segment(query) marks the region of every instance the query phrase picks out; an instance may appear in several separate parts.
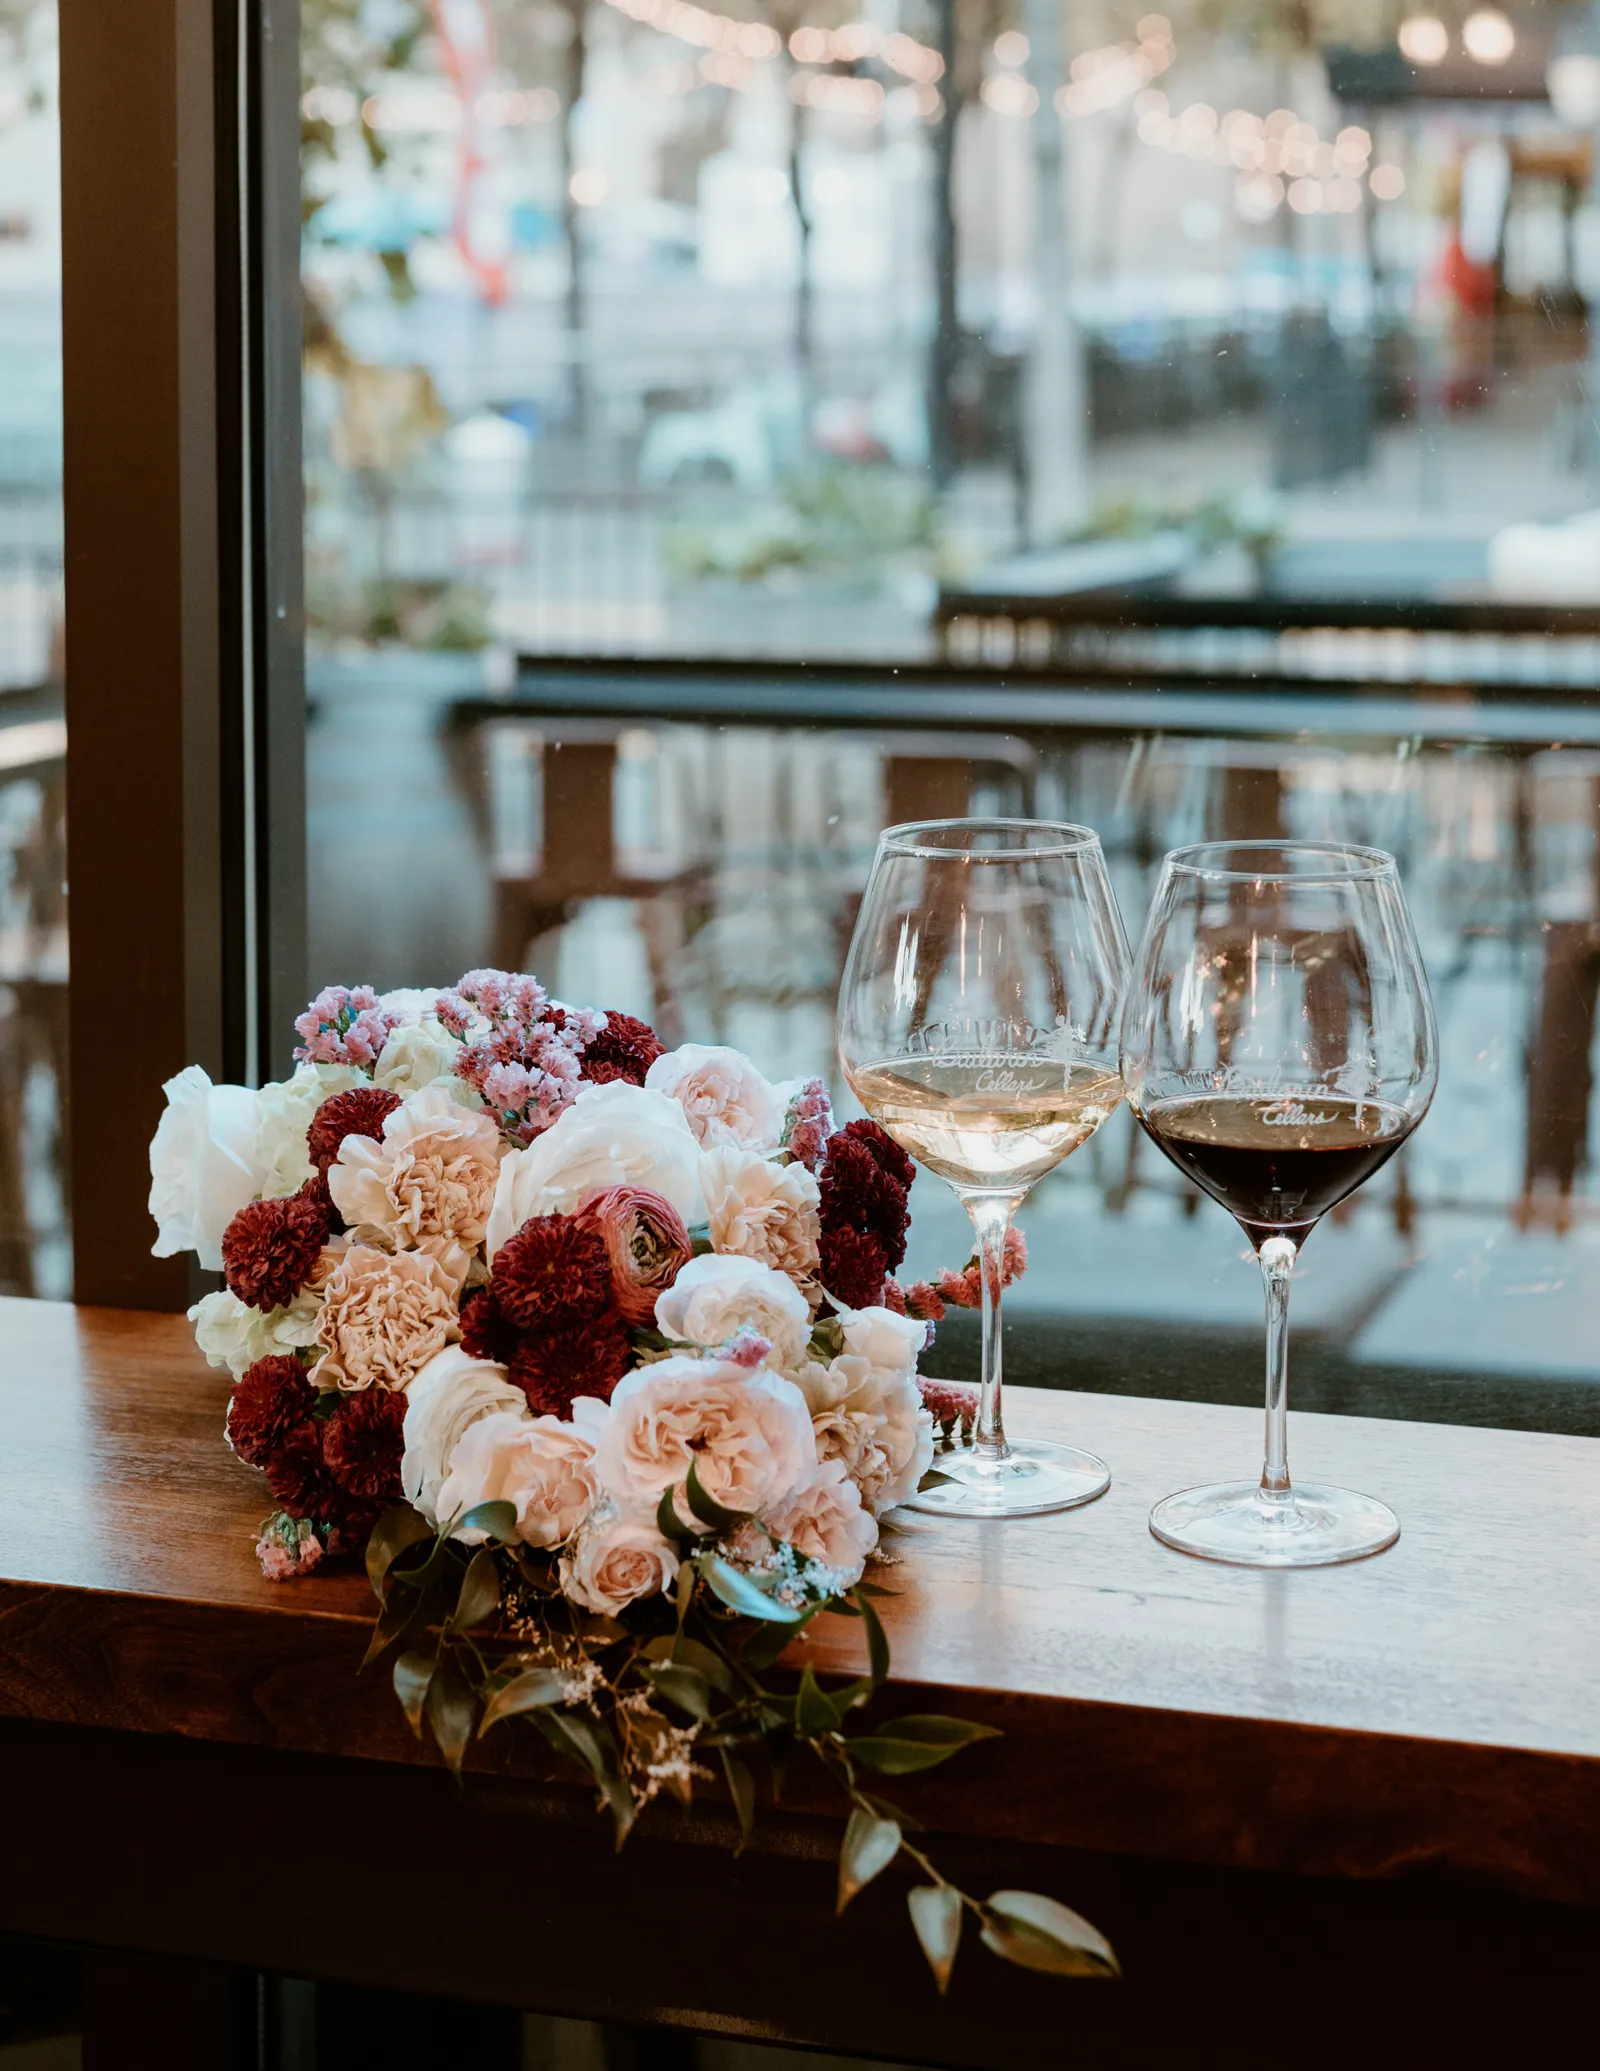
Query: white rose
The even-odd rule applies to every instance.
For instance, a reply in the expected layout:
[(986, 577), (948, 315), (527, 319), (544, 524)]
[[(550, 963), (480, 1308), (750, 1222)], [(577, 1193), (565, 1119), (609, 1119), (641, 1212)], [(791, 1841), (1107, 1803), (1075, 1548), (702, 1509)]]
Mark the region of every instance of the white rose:
[(397, 1019), (401, 1026), (416, 1026), (433, 1019), (437, 1000), (437, 988), (396, 988), (379, 994), (379, 1004), (387, 1014)]
[(373, 1076), (374, 1083), (403, 1098), (442, 1081), (458, 1104), (469, 1107), (478, 1100), (472, 1088), (455, 1076), (455, 1063), (465, 1046), (438, 1022), (428, 1019), (405, 1023), (391, 1034), (379, 1055)]
[(559, 1565), (563, 1590), (570, 1599), (589, 1611), (614, 1616), (639, 1599), (670, 1590), (680, 1566), (675, 1548), (649, 1522), (616, 1514), (600, 1514), (582, 1531)]
[(820, 1268), (819, 1182), (799, 1163), (779, 1165), (732, 1145), (702, 1153), (699, 1170), (701, 1188), (706, 1201), (710, 1241), (715, 1252), (755, 1259), (799, 1281), (811, 1281)]
[(407, 1391), (401, 1479), (405, 1498), (433, 1524), (439, 1522), (439, 1492), (451, 1469), (455, 1448), (465, 1432), (480, 1419), (507, 1412), (527, 1413), (526, 1398), (497, 1363), (475, 1359), (457, 1345), (437, 1353), (416, 1375)]
[(800, 1554), (842, 1572), (838, 1587), (849, 1587), (860, 1578), (867, 1557), (878, 1544), (879, 1530), (875, 1517), (864, 1507), (859, 1492), (838, 1460), (823, 1463), (813, 1478), (779, 1507), (764, 1513), (763, 1521), (777, 1537), (788, 1542)]
[(859, 1353), (845, 1353), (825, 1366), (811, 1361), (797, 1377), (811, 1411), (819, 1457), (840, 1461), (868, 1508), (875, 1516), (909, 1499), (934, 1459), (933, 1421), (922, 1402), (914, 1368), (877, 1365)]
[(783, 1124), (784, 1108), (777, 1091), (746, 1056), (729, 1046), (686, 1044), (657, 1058), (647, 1072), (645, 1086), (669, 1096), (680, 1104), (699, 1143), (706, 1148), (732, 1144), (756, 1151), (775, 1146)]
[(316, 1343), (321, 1307), (320, 1294), (302, 1290), (289, 1305), (264, 1313), (241, 1302), (225, 1289), (208, 1295), (186, 1313), (194, 1329), (197, 1346), (212, 1366), (227, 1366), (236, 1380), (260, 1358), (293, 1352)]
[(705, 1254), (693, 1259), (680, 1270), (674, 1283), (657, 1298), (654, 1315), (661, 1332), (680, 1343), (712, 1348), (725, 1344), (741, 1327), (750, 1326), (772, 1343), (771, 1365), (789, 1373), (802, 1363), (811, 1326), (810, 1305), (788, 1276), (752, 1259)]
[(221, 1270), (221, 1238), (233, 1216), (260, 1192), (254, 1152), (260, 1097), (254, 1090), (232, 1085), (213, 1085), (203, 1068), (192, 1065), (164, 1084), (167, 1104), (150, 1147), (151, 1185), (148, 1207), (159, 1228), (152, 1255), (163, 1258), (193, 1249), (203, 1269)]
[[(594, 1440), (576, 1425), (549, 1415), (529, 1417), (524, 1409), (487, 1415), (472, 1423), (455, 1445), (450, 1470), (436, 1499), (439, 1517), (449, 1520), (486, 1501), (510, 1501), (516, 1508), (518, 1533), (526, 1544), (551, 1549), (568, 1541), (594, 1508), (599, 1490), (593, 1469)], [(474, 1530), (458, 1535), (469, 1542), (480, 1542), (485, 1535)]]
[(698, 1147), (680, 1108), (665, 1096), (620, 1080), (602, 1085), (586, 1085), (550, 1127), (524, 1149), (508, 1154), (502, 1161), (486, 1240), (489, 1259), (530, 1216), (572, 1213), (588, 1196), (621, 1185), (644, 1187), (663, 1195), (687, 1222), (699, 1220)]
[(617, 1384), (596, 1451), (596, 1465), (604, 1488), (623, 1509), (653, 1518), (663, 1490), (674, 1489), (678, 1514), (686, 1525), (693, 1520), (683, 1492), (691, 1463), (704, 1493), (729, 1509), (760, 1514), (809, 1480), (816, 1470), (816, 1448), (805, 1399), (793, 1384), (765, 1371), (752, 1372), (730, 1362), (673, 1357), (636, 1370)]
[(927, 1324), (881, 1306), (876, 1306), (843, 1313), (840, 1318), (846, 1352), (868, 1359), (872, 1365), (895, 1371), (912, 1372), (927, 1340)]
[(364, 1073), (354, 1066), (302, 1062), (288, 1080), (262, 1087), (253, 1154), (262, 1196), (276, 1198), (294, 1193), (315, 1171), (307, 1148), (307, 1132), (319, 1106), (339, 1093), (369, 1083)]

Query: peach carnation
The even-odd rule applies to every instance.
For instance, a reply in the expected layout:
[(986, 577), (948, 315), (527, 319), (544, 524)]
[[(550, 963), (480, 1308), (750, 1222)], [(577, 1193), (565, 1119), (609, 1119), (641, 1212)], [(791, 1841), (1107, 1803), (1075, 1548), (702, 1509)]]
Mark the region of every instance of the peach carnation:
[(345, 1135), (326, 1178), (336, 1207), (358, 1242), (394, 1252), (419, 1251), (437, 1260), (457, 1291), (464, 1285), (475, 1253), (484, 1241), (499, 1168), (499, 1132), (491, 1116), (459, 1106), (447, 1088), (430, 1086), (399, 1104), (384, 1120), (381, 1143), (359, 1135)]
[(460, 1334), (455, 1285), (437, 1260), (422, 1252), (390, 1253), (359, 1243), (346, 1250), (326, 1282), (317, 1339), (325, 1349), (313, 1375), (322, 1387), (354, 1391), (373, 1386), (404, 1389), (424, 1364)]

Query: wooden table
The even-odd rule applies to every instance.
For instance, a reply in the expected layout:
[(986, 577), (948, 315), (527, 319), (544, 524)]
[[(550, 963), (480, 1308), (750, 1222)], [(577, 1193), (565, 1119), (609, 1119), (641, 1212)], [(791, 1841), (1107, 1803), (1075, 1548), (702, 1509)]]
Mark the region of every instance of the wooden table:
[[(205, 1369), (181, 1319), (8, 1301), (0, 1317), (0, 1929), (263, 1972), (416, 1989), (557, 2012), (757, 2035), (951, 2065), (1148, 2065), (1180, 2048), (1188, 2065), (1223, 2064), (1291, 2021), (1301, 2063), (1512, 2064), (1588, 2037), (1587, 1984), (1600, 1890), (1600, 1441), (1305, 1415), (1290, 1434), (1294, 1465), (1393, 1502), (1404, 1532), (1393, 1552), (1345, 1569), (1266, 1575), (1196, 1563), (1157, 1545), (1144, 1522), (1155, 1497), (1193, 1481), (1250, 1472), (1260, 1419), (1241, 1409), (1016, 1390), (1012, 1426), (1090, 1444), (1113, 1463), (1111, 1494), (1085, 1511), (989, 1526), (910, 1518), (887, 1574), (897, 1709), (948, 1709), (1001, 1726), (1005, 1734), (903, 1792), (970, 1889), (1026, 1882), (1079, 1904), (1116, 1942), (1128, 1975), (1120, 1985), (1069, 1985), (1006, 1969), (969, 1945), (947, 2003), (932, 1994), (891, 1877), (831, 1922), (835, 1809), (804, 1800), (765, 1820), (761, 1848), (732, 1862), (724, 1809), (652, 1813), (619, 1862), (586, 1793), (489, 1760), (459, 1794), (405, 1729), (383, 1675), (355, 1680), (371, 1601), (361, 1576), (329, 1569), (291, 1586), (265, 1583), (250, 1552), (263, 1486), (222, 1445), (226, 1378)], [(855, 1627), (825, 1620), (807, 1649), (821, 1667), (856, 1671)]]

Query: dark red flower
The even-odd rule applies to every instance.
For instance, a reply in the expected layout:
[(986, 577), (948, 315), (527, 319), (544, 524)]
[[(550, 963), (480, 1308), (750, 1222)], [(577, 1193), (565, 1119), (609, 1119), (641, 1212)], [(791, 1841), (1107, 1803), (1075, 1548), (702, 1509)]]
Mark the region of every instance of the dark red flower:
[(850, 1309), (879, 1305), (889, 1267), (887, 1252), (880, 1237), (846, 1227), (823, 1231), (820, 1246), (822, 1283), (830, 1295)]
[(321, 1518), (330, 1507), (336, 1505), (346, 1496), (329, 1474), (322, 1451), (322, 1426), (311, 1420), (291, 1431), (264, 1465), (269, 1490), (282, 1508), (295, 1518)]
[[(875, 1124), (852, 1123), (829, 1139), (827, 1156), (819, 1181), (819, 1212), (827, 1261), (827, 1237), (847, 1232), (876, 1239), (883, 1255), (882, 1273), (894, 1270), (903, 1260), (909, 1219), (907, 1188), (897, 1169), (915, 1170), (897, 1147)], [(886, 1143), (894, 1154), (893, 1163), (880, 1153)], [(824, 1285), (844, 1296), (824, 1274)], [(876, 1130), (875, 1138), (859, 1133), (866, 1129)]]
[(288, 1303), (309, 1278), (327, 1236), (327, 1222), (314, 1203), (292, 1196), (250, 1203), (234, 1216), (223, 1235), (221, 1248), (226, 1285), (240, 1302), (267, 1312)]
[(403, 1446), (405, 1396), (395, 1391), (373, 1388), (345, 1396), (323, 1427), (323, 1454), (326, 1465), (341, 1488), (359, 1499), (379, 1501), (400, 1496), (399, 1470)]
[(875, 1121), (869, 1118), (859, 1118), (848, 1123), (836, 1133), (829, 1146), (830, 1150), (841, 1140), (859, 1144), (868, 1150), (880, 1167), (904, 1188), (909, 1189), (915, 1176), (915, 1164), (907, 1152)]
[(601, 1232), (574, 1218), (554, 1215), (530, 1218), (500, 1248), (493, 1261), (491, 1287), (500, 1313), (522, 1329), (566, 1327), (598, 1316), (611, 1305), (612, 1285), (608, 1250)]
[(314, 1205), (324, 1217), (329, 1235), (341, 1233), (346, 1226), (332, 1198), (325, 1171), (318, 1171), (305, 1181), (293, 1198)]
[(587, 1043), (580, 1061), (580, 1078), (591, 1083), (607, 1083), (620, 1080), (642, 1086), (651, 1063), (664, 1053), (664, 1046), (648, 1024), (634, 1017), (607, 1009), (607, 1027)]
[(328, 1529), (327, 1551), (332, 1556), (362, 1553), (376, 1521), (390, 1505), (385, 1501), (371, 1502), (339, 1492), (316, 1520)]
[(307, 1150), (318, 1172), (323, 1174), (337, 1158), (340, 1145), (348, 1134), (381, 1141), (384, 1120), (400, 1105), (399, 1097), (389, 1090), (373, 1086), (359, 1086), (331, 1097), (319, 1106), (307, 1131)]
[(614, 1313), (570, 1326), (526, 1334), (509, 1364), (510, 1380), (523, 1389), (533, 1413), (567, 1416), (577, 1396), (591, 1396), (607, 1401), (628, 1364), (630, 1349), (626, 1328)]
[(279, 1450), (292, 1433), (310, 1421), (317, 1393), (301, 1362), (291, 1355), (266, 1357), (253, 1363), (237, 1381), (227, 1410), (227, 1436), (237, 1456), (251, 1466), (262, 1466)]
[(460, 1309), (461, 1341), (463, 1350), (471, 1357), (504, 1365), (509, 1363), (520, 1342), (520, 1335), (516, 1327), (503, 1316), (490, 1289), (484, 1286), (467, 1297)]

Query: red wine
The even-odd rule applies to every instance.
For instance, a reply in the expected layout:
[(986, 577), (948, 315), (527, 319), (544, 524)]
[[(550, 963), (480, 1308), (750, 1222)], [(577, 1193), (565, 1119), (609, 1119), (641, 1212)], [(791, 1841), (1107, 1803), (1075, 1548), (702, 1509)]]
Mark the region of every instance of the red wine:
[(1143, 1127), (1175, 1165), (1233, 1213), (1258, 1245), (1277, 1232), (1303, 1232), (1379, 1169), (1409, 1135), (1417, 1118), (1385, 1102), (1306, 1094), (1264, 1098), (1211, 1095), (1158, 1100), (1138, 1114)]

